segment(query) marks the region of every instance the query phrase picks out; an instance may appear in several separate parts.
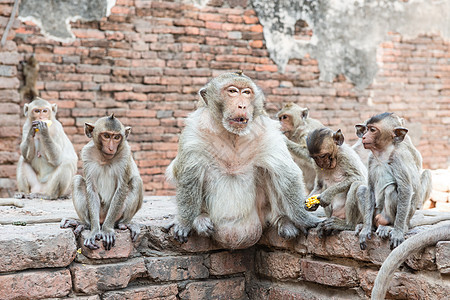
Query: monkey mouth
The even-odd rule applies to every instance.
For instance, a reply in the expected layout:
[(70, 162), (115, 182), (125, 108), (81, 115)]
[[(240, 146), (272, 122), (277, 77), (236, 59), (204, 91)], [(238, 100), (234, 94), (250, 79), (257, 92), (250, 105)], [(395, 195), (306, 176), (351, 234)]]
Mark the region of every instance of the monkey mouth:
[(230, 122), (230, 125), (235, 125), (233, 124), (242, 125), (247, 125), (249, 120), (248, 118), (243, 117), (240, 117), (236, 118), (231, 118), (227, 120)]

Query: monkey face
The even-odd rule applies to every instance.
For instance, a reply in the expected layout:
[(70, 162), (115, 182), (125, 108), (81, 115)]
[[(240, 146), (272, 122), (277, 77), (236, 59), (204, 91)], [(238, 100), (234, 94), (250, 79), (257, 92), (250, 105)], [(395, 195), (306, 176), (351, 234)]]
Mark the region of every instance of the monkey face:
[(327, 152), (323, 153), (311, 155), (318, 167), (322, 169), (334, 169), (336, 166), (337, 162), (335, 153), (330, 153)]
[(123, 139), (123, 137), (121, 133), (110, 131), (104, 131), (106, 132), (101, 132), (99, 135), (99, 139), (101, 143), (101, 150), (103, 155), (108, 159), (112, 159), (116, 153), (119, 146)]
[(253, 89), (245, 85), (238, 85), (237, 84), (225, 86), (220, 93), (224, 103), (223, 110), (222, 125), (231, 133), (239, 135), (246, 135), (249, 131), (249, 125), (253, 119), (253, 114), (254, 110), (253, 101), (255, 97)]
[(278, 118), (280, 122), (282, 132), (287, 135), (289, 133), (292, 131), (293, 131), (293, 123), (292, 116), (288, 114), (280, 114)]
[(33, 121), (37, 120), (41, 121), (45, 121), (50, 119), (51, 108), (44, 106), (42, 107), (37, 107), (33, 108), (31, 112)]

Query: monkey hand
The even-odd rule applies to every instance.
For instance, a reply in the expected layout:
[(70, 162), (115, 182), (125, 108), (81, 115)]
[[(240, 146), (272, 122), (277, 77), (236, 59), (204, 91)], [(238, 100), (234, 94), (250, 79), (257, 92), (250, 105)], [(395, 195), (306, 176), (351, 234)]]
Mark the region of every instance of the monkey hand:
[(96, 244), (96, 240), (102, 239), (101, 238), (101, 232), (99, 231), (91, 231), (91, 232), (88, 237), (84, 240), (84, 246), (92, 250), (95, 250), (99, 248), (100, 247)]
[(208, 215), (204, 214), (202, 214), (197, 217), (196, 218), (193, 223), (193, 227), (195, 228), (198, 234), (198, 235), (203, 236), (209, 237), (214, 231), (214, 226), (211, 220)]
[(44, 121), (38, 120), (32, 122), (32, 128), (34, 128), (35, 132), (39, 132), (39, 131), (43, 134), (47, 134), (48, 132), (48, 128), (51, 126), (52, 122), (51, 120), (46, 120)]
[(332, 201), (334, 195), (331, 194), (326, 191), (323, 192), (317, 196), (317, 198), (320, 202), (320, 204), (322, 207), (326, 207), (330, 205)]
[(398, 246), (405, 240), (403, 231), (395, 228), (391, 230), (389, 240), (390, 238), (390, 246), (391, 250), (397, 247)]
[(184, 225), (180, 222), (176, 220), (173, 224), (173, 235), (175, 239), (176, 240), (181, 243), (186, 243), (188, 239), (188, 236), (192, 228), (192, 227), (188, 225)]
[(110, 250), (115, 244), (115, 232), (113, 228), (102, 228), (101, 235), (101, 237), (103, 241), (103, 245), (105, 249), (106, 250)]
[(305, 209), (308, 211), (315, 211), (319, 207), (320, 201), (319, 199), (320, 195), (314, 195), (306, 199), (305, 204)]

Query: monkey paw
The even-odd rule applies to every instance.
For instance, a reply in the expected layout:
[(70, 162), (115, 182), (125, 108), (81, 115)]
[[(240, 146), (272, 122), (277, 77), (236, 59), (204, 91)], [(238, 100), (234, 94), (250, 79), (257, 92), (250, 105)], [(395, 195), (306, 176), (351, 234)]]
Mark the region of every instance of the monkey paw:
[(175, 221), (173, 225), (173, 235), (175, 239), (181, 243), (186, 243), (188, 239), (188, 236), (191, 230), (191, 226), (182, 225), (182, 224), (176, 221)]
[(193, 223), (193, 227), (195, 228), (198, 234), (198, 235), (203, 236), (209, 237), (214, 231), (214, 226), (210, 218), (205, 214), (201, 214), (195, 219)]
[(325, 191), (326, 192), (321, 193), (317, 198), (318, 198), (320, 202), (320, 206), (325, 207), (329, 206), (332, 200), (333, 196)]
[(283, 217), (279, 219), (278, 224), (278, 235), (287, 240), (295, 238), (299, 233), (300, 232), (299, 230), (294, 224), (291, 220), (286, 217)]
[(335, 220), (332, 218), (327, 218), (317, 226), (318, 237), (321, 238), (331, 235), (335, 233), (336, 233), (335, 229)]
[(138, 236), (140, 233), (140, 226), (137, 224), (127, 224), (119, 223), (117, 227), (121, 230), (125, 230), (129, 229), (130, 231), (131, 237), (133, 242), (135, 242), (136, 241)]
[(103, 241), (103, 243), (105, 250), (110, 250), (115, 244), (115, 234), (114, 229), (103, 229), (101, 233), (101, 237)]
[(101, 238), (101, 234), (100, 231), (91, 231), (90, 235), (84, 240), (84, 246), (92, 250), (95, 250), (99, 248), (100, 247), (96, 244), (96, 240), (97, 240)]
[(388, 238), (390, 235), (391, 230), (392, 232), (392, 228), (391, 226), (387, 226), (382, 225), (378, 226), (376, 233), (379, 237), (384, 238)]
[(390, 248), (393, 249), (400, 245), (405, 239), (404, 237), (404, 233), (400, 230), (396, 229), (392, 229), (390, 233)]

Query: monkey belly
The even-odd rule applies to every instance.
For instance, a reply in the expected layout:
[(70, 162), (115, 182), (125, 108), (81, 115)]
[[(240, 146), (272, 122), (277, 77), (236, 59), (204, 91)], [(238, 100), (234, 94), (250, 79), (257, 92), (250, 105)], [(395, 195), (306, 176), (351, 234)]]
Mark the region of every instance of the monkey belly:
[(250, 247), (258, 242), (262, 234), (262, 225), (258, 217), (250, 219), (245, 219), (232, 221), (215, 226), (215, 231), (212, 237), (222, 246), (233, 249), (241, 249)]

